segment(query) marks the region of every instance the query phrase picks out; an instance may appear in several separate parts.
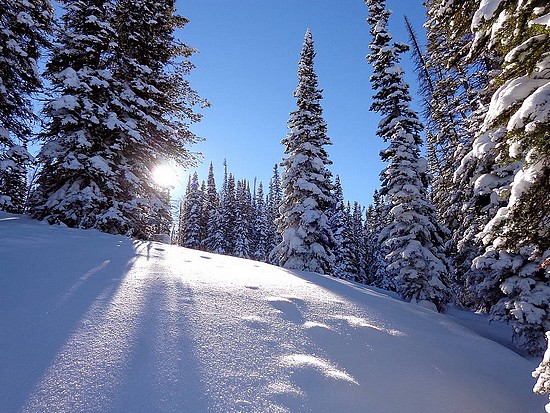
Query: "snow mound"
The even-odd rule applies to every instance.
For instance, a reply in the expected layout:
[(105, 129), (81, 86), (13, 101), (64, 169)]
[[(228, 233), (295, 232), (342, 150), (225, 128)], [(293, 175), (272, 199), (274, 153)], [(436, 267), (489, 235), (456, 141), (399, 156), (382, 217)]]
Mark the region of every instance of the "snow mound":
[[(142, 242), (123, 237), (46, 225), (24, 217), (0, 213), (0, 412), (282, 412), (409, 412), (430, 413), (543, 411), (546, 399), (531, 392), (535, 381), (531, 374), (539, 361), (526, 359), (495, 341), (483, 337), (457, 322), (461, 314), (444, 315), (398, 300), (383, 292), (325, 276), (304, 272), (294, 272), (256, 262), (200, 252), (154, 242)], [(474, 317), (463, 325), (475, 324)]]

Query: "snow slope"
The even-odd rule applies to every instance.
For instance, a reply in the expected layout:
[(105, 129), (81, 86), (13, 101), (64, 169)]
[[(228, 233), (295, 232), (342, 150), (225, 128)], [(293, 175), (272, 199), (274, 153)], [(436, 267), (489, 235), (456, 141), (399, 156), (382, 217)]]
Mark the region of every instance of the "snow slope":
[(484, 338), (446, 316), (398, 300), (380, 292), (331, 278), (309, 273), (291, 272), (261, 263), (210, 254), (152, 242), (142, 242), (92, 231), (83, 231), (50, 226), (23, 217), (0, 213), (0, 412), (348, 412), (495, 413), (542, 412), (546, 399), (531, 392), (535, 380), (530, 375), (539, 360), (528, 360), (500, 344)]

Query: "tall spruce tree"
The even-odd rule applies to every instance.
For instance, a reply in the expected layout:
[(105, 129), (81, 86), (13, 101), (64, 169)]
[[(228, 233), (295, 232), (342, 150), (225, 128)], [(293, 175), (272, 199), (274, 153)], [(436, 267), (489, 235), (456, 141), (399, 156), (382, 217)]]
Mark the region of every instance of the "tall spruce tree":
[[(277, 231), (277, 226), (276, 222), (280, 215), (279, 209), (282, 201), (282, 192), (279, 172), (277, 163), (273, 168), (273, 174), (270, 180), (267, 198), (268, 234), (268, 254), (280, 243), (282, 239), (280, 235)], [(277, 265), (278, 261), (276, 257), (271, 256), (268, 260), (269, 263)]]
[[(115, 60), (113, 76), (121, 85), (119, 118), (131, 127), (118, 136), (121, 148), (119, 179), (124, 182), (122, 197), (123, 208), (119, 211), (125, 218), (132, 221), (135, 235), (145, 237), (149, 236), (150, 202), (161, 201), (160, 190), (152, 178), (152, 170), (156, 165), (171, 160), (182, 166), (189, 166), (195, 163), (195, 156), (188, 147), (199, 139), (189, 129), (188, 124), (200, 120), (200, 115), (193, 111), (193, 106), (205, 103), (189, 85), (185, 77), (193, 67), (188, 59), (194, 50), (174, 38), (174, 32), (186, 24), (187, 20), (175, 13), (175, 1), (141, 0), (118, 0), (113, 19), (118, 38), (118, 45), (112, 54)], [(160, 213), (170, 212), (170, 206), (164, 204)]]
[(282, 141), (285, 146), (285, 153), (289, 156), (280, 164), (286, 168), (282, 175), (283, 198), (280, 210), (281, 215), (278, 221), (278, 229), (283, 241), (272, 251), (272, 256), (277, 257), (279, 265), (286, 268), (310, 271), (326, 274), (332, 274), (334, 238), (328, 222), (328, 215), (333, 203), (331, 173), (326, 167), (331, 164), (324, 146), (332, 144), (326, 133), (326, 123), (323, 118), (321, 105), (322, 93), (318, 88), (317, 76), (314, 70), (314, 47), (312, 35), (308, 28), (305, 35), (298, 71), (299, 84), (293, 95), (297, 98), (297, 110), (292, 112), (288, 124), (290, 131)]
[(120, 0), (116, 2), (107, 0), (65, 0), (64, 24), (55, 50), (46, 72), (55, 88), (56, 96), (46, 107), (45, 112), (50, 120), (43, 137), (46, 142), (39, 156), (42, 166), (33, 200), (33, 215), (38, 218), (82, 228), (96, 228), (106, 232), (130, 234), (140, 238), (150, 238), (160, 227), (163, 231), (171, 217), (169, 198), (166, 189), (155, 183), (152, 173), (155, 166), (169, 160), (185, 166), (193, 162), (194, 156), (186, 146), (198, 140), (188, 129), (188, 123), (198, 121), (201, 117), (192, 111), (193, 106), (202, 102), (184, 78), (192, 67), (187, 59), (194, 51), (174, 39), (173, 32), (187, 23), (184, 18), (174, 15), (174, 2)]
[(371, 285), (391, 291), (396, 291), (395, 280), (393, 276), (387, 272), (387, 264), (385, 258), (387, 254), (387, 247), (381, 242), (380, 237), (382, 231), (388, 224), (388, 210), (387, 205), (383, 204), (381, 198), (379, 191), (375, 190), (373, 196), (373, 204), (368, 207), (365, 223), (365, 283)]
[(9, 212), (20, 213), (24, 211), (27, 185), (26, 170), (32, 158), (26, 147), (31, 134), (32, 126), (36, 119), (32, 105), (32, 95), (39, 91), (42, 84), (38, 68), (38, 60), (43, 49), (49, 46), (49, 36), (51, 32), (53, 17), (53, 9), (50, 0), (13, 0), (0, 3), (0, 208)]
[(205, 231), (202, 248), (207, 251), (210, 251), (209, 239), (215, 231), (214, 228), (216, 220), (217, 211), (219, 207), (219, 198), (216, 187), (213, 164), (210, 162), (205, 192), (203, 212), (203, 223)]
[(335, 180), (333, 194), (334, 202), (329, 215), (329, 224), (334, 237), (334, 250), (335, 258), (334, 271), (333, 275), (339, 278), (349, 278), (349, 274), (350, 270), (348, 242), (349, 238), (348, 224), (348, 215), (346, 212), (344, 201), (343, 191), (339, 176), (337, 175)]
[(268, 261), (269, 249), (269, 229), (270, 225), (265, 196), (262, 182), (260, 181), (256, 195), (254, 218), (252, 218), (254, 223), (253, 226), (255, 234), (253, 248), (253, 258), (259, 261), (266, 262)]
[[(511, 168), (504, 168), (496, 163), (498, 153), (492, 149), (498, 146), (501, 135), (497, 132), (478, 137), (494, 86), (489, 83), (497, 72), (501, 60), (499, 52), (486, 50), (474, 59), (466, 59), (473, 36), (470, 27), (477, 4), (476, 0), (449, 3), (443, 0), (430, 0), (425, 3), (428, 17), (425, 26), (427, 30), (428, 45), (424, 61), (428, 87), (424, 88), (428, 125), (427, 138), (429, 169), (434, 178), (431, 193), (440, 218), (452, 233), (450, 249), (453, 255), (455, 264), (455, 281), (458, 287), (458, 298), (465, 305), (476, 305), (480, 301), (469, 287), (480, 285), (480, 281), (470, 273), (466, 276), (474, 258), (482, 252), (482, 244), (476, 236), (495, 214), (502, 201), (495, 191), (504, 186), (509, 179)], [(487, 298), (491, 293), (485, 290), (479, 296)]]
[(353, 205), (353, 209), (351, 211), (351, 254), (353, 257), (353, 273), (354, 275), (353, 280), (360, 283), (366, 283), (365, 259), (366, 261), (365, 252), (365, 236), (363, 220), (363, 208), (356, 200)]
[(232, 255), (241, 258), (251, 258), (252, 218), (251, 208), (252, 206), (251, 200), (250, 187), (247, 181), (243, 180), (237, 182), (235, 193), (235, 223), (232, 229), (233, 248)]
[(483, 122), (482, 136), (499, 131), (501, 137), (498, 149), (501, 165), (516, 165), (509, 186), (501, 193), (506, 199), (506, 205), (500, 208), (479, 236), (485, 245), (485, 253), (473, 260), (472, 271), (488, 285), (498, 286), (501, 298), (492, 306), (491, 312), (496, 319), (511, 321), (518, 342), (532, 354), (542, 354), (546, 345), (543, 332), (550, 330), (550, 269), (543, 264), (550, 256), (550, 216), (547, 211), (550, 200), (550, 147), (547, 140), (550, 127), (550, 30), (548, 23), (550, 3), (536, 0), (523, 2), (503, 0), (488, 7), (479, 7), (473, 16), (472, 25), (475, 37), (471, 51), (472, 58), (487, 50), (498, 50), (505, 55), (501, 74), (495, 80), (497, 87)]
[(399, 55), (409, 48), (404, 44), (391, 42), (392, 38), (387, 29), (387, 24), (390, 13), (385, 7), (385, 0), (366, 0), (369, 10), (368, 22), (371, 26), (372, 41), (370, 45), (371, 52), (367, 58), (374, 68), (371, 80), (375, 94), (371, 110), (380, 112), (383, 117), (379, 124), (377, 135), (390, 144), (387, 149), (381, 151), (381, 159), (389, 163), (381, 175), (382, 184), (381, 195), (390, 206), (390, 223), (382, 230), (381, 237), (389, 252), (387, 256), (389, 271), (395, 271), (398, 292), (406, 299), (415, 302), (431, 302), (439, 311), (451, 298), (448, 284), (449, 270), (444, 253), (444, 244), (447, 233), (437, 222), (435, 208), (428, 198), (426, 173), (427, 163), (420, 155), (421, 138), (420, 133), (422, 127), (417, 115), (410, 107), (411, 98), (407, 85), (403, 79), (403, 71), (399, 64)]
[(224, 238), (226, 246), (225, 249), (225, 253), (229, 255), (233, 255), (235, 244), (235, 234), (234, 230), (236, 222), (236, 186), (234, 174), (229, 173), (222, 189), (222, 194), (221, 198), (222, 206), (223, 220)]
[(199, 179), (196, 171), (189, 179), (185, 195), (181, 202), (179, 222), (179, 239), (178, 244), (185, 247), (193, 249), (200, 249), (202, 242), (202, 237), (204, 232), (202, 226), (202, 222), (204, 199), (204, 194), (201, 190), (199, 184)]
[(342, 249), (340, 259), (343, 261), (339, 262), (343, 274), (339, 277), (350, 280), (354, 280), (357, 274), (357, 259), (353, 229), (353, 218), (351, 205), (348, 200), (344, 209), (343, 237)]
[(47, 65), (45, 75), (52, 85), (54, 94), (51, 100), (46, 103), (44, 113), (47, 119), (46, 127), (41, 136), (44, 144), (38, 156), (42, 166), (37, 181), (38, 186), (31, 199), (32, 215), (36, 218), (80, 228), (97, 228), (111, 232), (126, 232), (129, 228), (124, 226), (113, 229), (105, 227), (105, 220), (110, 220), (110, 209), (116, 201), (116, 194), (122, 190), (120, 183), (115, 179), (118, 168), (118, 149), (116, 135), (125, 128), (116, 119), (117, 85), (111, 75), (112, 56), (110, 52), (116, 36), (109, 19), (114, 7), (112, 0), (77, 1), (67, 0), (62, 3), (65, 10), (51, 59)]

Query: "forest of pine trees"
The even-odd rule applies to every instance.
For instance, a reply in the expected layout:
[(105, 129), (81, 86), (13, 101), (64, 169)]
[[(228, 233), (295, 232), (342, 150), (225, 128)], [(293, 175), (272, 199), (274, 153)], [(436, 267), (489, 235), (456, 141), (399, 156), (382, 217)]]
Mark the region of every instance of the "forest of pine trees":
[[(371, 206), (346, 201), (343, 182), (330, 171), (330, 132), (323, 117), (321, 80), (315, 72), (313, 34), (307, 29), (298, 63), (298, 84), (294, 92), (297, 107), (289, 113), (288, 133), (282, 140), (286, 156), (275, 168), (268, 184), (236, 178), (223, 164), (223, 182), (217, 184), (212, 163), (205, 181), (192, 173), (178, 208), (176, 225), (172, 221), (170, 193), (151, 178), (156, 164), (170, 162), (188, 168), (197, 163), (190, 146), (198, 141), (189, 126), (202, 118), (196, 109), (207, 104), (190, 86), (186, 78), (193, 66), (189, 59), (195, 51), (173, 35), (188, 22), (176, 13), (174, 1), (142, 0), (61, 0), (58, 20), (49, 0), (14, 0), (0, 4), (0, 210), (27, 214), (50, 223), (148, 239), (172, 231), (172, 242), (185, 247), (272, 263), (286, 268), (319, 272), (397, 292), (405, 299), (443, 312), (450, 304), (488, 313), (512, 325), (516, 342), (533, 355), (541, 355), (546, 347), (545, 332), (550, 330), (550, 3), (542, 0), (517, 1), (507, 0), (425, 0), (427, 45), (423, 46), (407, 20), (413, 59), (417, 67), (422, 113), (415, 112), (400, 61), (410, 46), (394, 41), (387, 25), (391, 15), (384, 0), (365, 0), (365, 15), (372, 36), (364, 41), (374, 94), (369, 108), (381, 117), (376, 136), (356, 136), (356, 140), (381, 139), (386, 146), (379, 155), (386, 164)], [(35, 158), (27, 151), (30, 141), (41, 147)], [(39, 114), (34, 106), (39, 95), (43, 105)]]

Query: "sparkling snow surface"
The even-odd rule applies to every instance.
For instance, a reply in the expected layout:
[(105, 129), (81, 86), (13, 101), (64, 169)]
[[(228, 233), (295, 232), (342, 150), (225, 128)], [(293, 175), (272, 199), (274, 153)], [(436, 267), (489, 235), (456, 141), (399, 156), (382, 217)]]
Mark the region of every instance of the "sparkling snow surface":
[(261, 263), (210, 254), (152, 242), (140, 242), (99, 233), (54, 227), (22, 217), (0, 213), (0, 412), (223, 412), (306, 412), (509, 413), (543, 411), (546, 398), (531, 393), (535, 380), (530, 375), (540, 360), (527, 360), (504, 346), (474, 333), (482, 326), (470, 316), (471, 329), (459, 325), (460, 311), (447, 316), (401, 301), (371, 289), (311, 273), (291, 272)]

